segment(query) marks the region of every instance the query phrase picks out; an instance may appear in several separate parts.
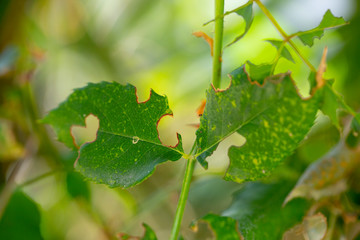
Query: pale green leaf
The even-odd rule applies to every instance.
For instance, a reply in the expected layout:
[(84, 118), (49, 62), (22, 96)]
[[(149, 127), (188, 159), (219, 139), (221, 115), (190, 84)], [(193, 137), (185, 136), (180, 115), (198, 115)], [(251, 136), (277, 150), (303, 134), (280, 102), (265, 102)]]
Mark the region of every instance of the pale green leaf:
[(278, 53), (280, 50), (280, 56), (283, 57), (288, 60), (294, 63), (296, 63), (295, 62), (290, 52), (285, 45), (284, 41), (279, 40), (275, 40), (269, 39), (270, 40), (265, 40), (268, 42), (277, 49)]
[(235, 12), (235, 13), (243, 18), (245, 22), (245, 28), (243, 33), (238, 36), (229, 44), (227, 45), (229, 46), (235, 43), (245, 36), (252, 24), (254, 16), (253, 11), (253, 1), (249, 1), (249, 2), (242, 6), (238, 8), (231, 12)]
[(314, 39), (316, 38), (320, 39), (323, 35), (324, 34), (324, 30), (343, 26), (344, 25), (349, 24), (341, 17), (336, 17), (332, 14), (330, 10), (328, 10), (324, 15), (322, 20), (318, 26), (310, 30), (305, 31), (301, 31), (294, 34), (291, 36), (296, 36), (300, 39), (303, 44), (311, 47), (314, 43)]

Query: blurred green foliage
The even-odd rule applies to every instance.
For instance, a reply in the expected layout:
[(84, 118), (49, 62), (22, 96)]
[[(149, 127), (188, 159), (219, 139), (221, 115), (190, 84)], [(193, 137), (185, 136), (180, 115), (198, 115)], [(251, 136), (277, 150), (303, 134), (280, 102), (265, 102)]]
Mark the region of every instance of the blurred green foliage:
[[(138, 237), (143, 231), (142, 223), (146, 222), (154, 229), (159, 239), (167, 239), (171, 228), (181, 182), (183, 161), (158, 166), (153, 176), (140, 185), (127, 190), (109, 188), (84, 181), (72, 168), (77, 155), (55, 141), (54, 134), (38, 122), (49, 110), (55, 107), (69, 95), (74, 88), (83, 87), (87, 82), (116, 81), (123, 84), (128, 82), (136, 86), (139, 100), (144, 102), (149, 96), (149, 88), (168, 96), (170, 107), (176, 115), (163, 118), (159, 127), (160, 139), (166, 144), (176, 144), (176, 131), (182, 134), (185, 152), (189, 152), (199, 120), (196, 111), (205, 95), (211, 76), (211, 64), (210, 51), (206, 42), (193, 36), (193, 31), (203, 31), (211, 36), (213, 25), (201, 26), (213, 18), (213, 2), (204, 0), (127, 0), (117, 1), (79, 0), (2, 0), (0, 7), (0, 215), (0, 236), (10, 236), (8, 222), (16, 223), (16, 234), (3, 239), (25, 239), (22, 234), (26, 232), (27, 239), (116, 239), (116, 233), (125, 232)], [(245, 139), (236, 139), (220, 144), (219, 149), (208, 159), (209, 167), (207, 172), (200, 167), (196, 169), (188, 205), (185, 214), (182, 232), (185, 239), (204, 239), (212, 235), (201, 231), (195, 233), (188, 227), (191, 222), (210, 212), (221, 214), (230, 204), (234, 190), (255, 194), (258, 185), (267, 187), (283, 182), (294, 183), (278, 196), (277, 207), (310, 164), (318, 160), (337, 144), (347, 134), (338, 130), (327, 117), (319, 113), (317, 120), (308, 137), (285, 163), (279, 167), (273, 175), (262, 183), (248, 184), (237, 184), (221, 180), (229, 161), (225, 153), (230, 145), (241, 145)], [(315, 40), (313, 48), (302, 46), (299, 40), (295, 40), (300, 50), (315, 66), (319, 65), (324, 45), (329, 47), (327, 79), (335, 78), (334, 88), (344, 96), (347, 103), (357, 111), (360, 107), (360, 70), (358, 66), (360, 23), (360, 4), (356, 1), (334, 1), (332, 10), (335, 16), (343, 13), (351, 23), (338, 31), (327, 31), (321, 41)], [(346, 189), (340, 193), (317, 200), (307, 200), (310, 212), (320, 211), (327, 217), (332, 239), (359, 239), (360, 227), (360, 203), (359, 168), (356, 164), (353, 170), (343, 175), (342, 180), (346, 181)], [(280, 39), (279, 34), (256, 7), (252, 26), (241, 40), (224, 49), (223, 62), (223, 89), (230, 83), (227, 74), (249, 60), (255, 64), (266, 64), (273, 60), (277, 50), (264, 40), (269, 39)], [(264, 2), (290, 33), (317, 26), (327, 7), (326, 1), (307, 12), (297, 12), (309, 26), (289, 17), (301, 1), (272, 0)], [(284, 59), (279, 60), (275, 73), (291, 70), (300, 92), (307, 96), (310, 87), (307, 80), (310, 71), (289, 47), (295, 63)], [(225, 18), (224, 44), (230, 43), (243, 32), (246, 24), (237, 14), (231, 14)], [(349, 146), (357, 151), (359, 142), (356, 130), (348, 139)], [(227, 12), (236, 8), (247, 1), (228, 1), (225, 6)], [(351, 119), (340, 111), (338, 113), (345, 130)], [(86, 139), (90, 133), (84, 132), (79, 138)]]

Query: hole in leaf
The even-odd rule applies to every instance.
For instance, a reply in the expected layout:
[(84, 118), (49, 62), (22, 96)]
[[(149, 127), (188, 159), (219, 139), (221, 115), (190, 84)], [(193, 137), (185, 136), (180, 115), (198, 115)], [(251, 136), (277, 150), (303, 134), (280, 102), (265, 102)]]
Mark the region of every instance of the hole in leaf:
[(220, 143), (218, 147), (215, 151), (211, 156), (207, 158), (208, 164), (209, 162), (208, 169), (209, 170), (205, 170), (202, 168), (198, 168), (198, 171), (215, 172), (215, 173), (220, 172), (225, 172), (229, 165), (228, 149), (232, 146), (240, 147), (244, 145), (246, 141), (246, 138), (239, 134), (235, 132), (221, 142)]
[(137, 101), (138, 103), (142, 103), (148, 101), (150, 98), (151, 97), (150, 94), (151, 91), (149, 87), (144, 86), (140, 84), (138, 85), (136, 85), (136, 93)]
[(168, 146), (174, 146), (178, 144), (177, 134), (173, 134), (179, 131), (177, 130), (178, 125), (172, 115), (164, 115), (159, 121), (157, 127), (158, 132), (160, 141), (165, 145)]
[(75, 144), (79, 147), (85, 143), (95, 141), (97, 136), (97, 132), (99, 128), (99, 120), (95, 115), (91, 114), (85, 118), (85, 127), (79, 126), (73, 126), (71, 129), (71, 133), (74, 139)]

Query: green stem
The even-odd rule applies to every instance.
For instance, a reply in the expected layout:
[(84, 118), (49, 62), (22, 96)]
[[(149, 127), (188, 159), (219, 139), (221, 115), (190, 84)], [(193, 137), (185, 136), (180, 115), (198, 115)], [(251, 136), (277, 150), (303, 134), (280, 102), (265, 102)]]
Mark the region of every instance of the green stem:
[(184, 212), (185, 207), (188, 196), (191, 180), (193, 173), (196, 161), (196, 159), (195, 158), (191, 158), (187, 160), (187, 164), (184, 178), (180, 196), (177, 208), (173, 227), (171, 235), (170, 240), (177, 240), (178, 238), (179, 233), (182, 219)]
[(223, 31), (223, 19), (224, 11), (224, 0), (215, 0), (215, 30), (213, 58), (213, 75), (212, 82), (215, 89), (219, 88), (220, 86), (221, 79), (222, 57), (222, 53)]

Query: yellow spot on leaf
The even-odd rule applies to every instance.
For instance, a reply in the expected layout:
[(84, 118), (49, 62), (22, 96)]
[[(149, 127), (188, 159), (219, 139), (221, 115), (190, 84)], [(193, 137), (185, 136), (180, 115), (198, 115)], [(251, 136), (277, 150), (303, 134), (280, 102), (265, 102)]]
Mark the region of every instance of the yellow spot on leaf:
[(235, 107), (236, 107), (236, 103), (233, 99), (233, 101), (231, 101), (232, 106)]

